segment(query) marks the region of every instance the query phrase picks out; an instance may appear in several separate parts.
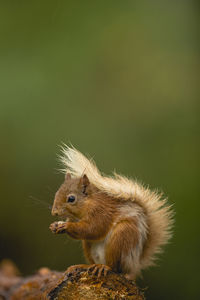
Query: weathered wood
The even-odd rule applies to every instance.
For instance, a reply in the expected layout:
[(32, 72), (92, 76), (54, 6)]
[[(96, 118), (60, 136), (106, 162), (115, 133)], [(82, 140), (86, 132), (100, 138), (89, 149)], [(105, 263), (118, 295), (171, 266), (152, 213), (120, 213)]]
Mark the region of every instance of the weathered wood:
[(88, 269), (88, 265), (79, 265), (75, 266), (70, 266), (64, 273), (52, 271), (47, 268), (40, 269), (37, 274), (26, 278), (22, 278), (15, 272), (9, 274), (4, 271), (0, 270), (0, 299), (17, 300), (48, 300), (63, 300), (67, 299), (71, 300), (76, 299), (76, 300), (81, 299), (83, 300), (88, 299), (126, 299), (143, 300), (144, 298), (143, 294), (135, 284), (134, 282), (128, 280), (121, 275), (110, 272), (105, 276), (101, 275), (100, 277), (91, 273)]

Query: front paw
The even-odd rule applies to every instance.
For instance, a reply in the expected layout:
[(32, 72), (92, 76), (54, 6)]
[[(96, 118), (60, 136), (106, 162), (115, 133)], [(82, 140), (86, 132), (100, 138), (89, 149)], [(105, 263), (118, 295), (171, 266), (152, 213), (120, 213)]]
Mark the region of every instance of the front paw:
[(58, 222), (55, 222), (51, 224), (49, 228), (50, 228), (50, 229), (53, 233), (58, 234), (65, 233), (66, 231), (66, 222), (61, 222), (62, 221)]

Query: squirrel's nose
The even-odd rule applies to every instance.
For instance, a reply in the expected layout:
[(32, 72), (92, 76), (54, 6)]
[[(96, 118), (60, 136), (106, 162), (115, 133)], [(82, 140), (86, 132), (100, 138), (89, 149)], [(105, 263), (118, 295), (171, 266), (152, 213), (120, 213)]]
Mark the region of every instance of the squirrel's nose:
[(58, 212), (57, 208), (53, 208), (51, 213), (53, 217), (54, 216), (58, 216)]

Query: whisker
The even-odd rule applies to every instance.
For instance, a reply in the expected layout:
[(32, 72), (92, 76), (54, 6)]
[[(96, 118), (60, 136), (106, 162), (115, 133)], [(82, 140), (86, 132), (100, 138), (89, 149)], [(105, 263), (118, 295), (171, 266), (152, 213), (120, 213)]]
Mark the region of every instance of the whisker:
[(47, 187), (48, 192), (54, 193), (54, 191), (51, 186), (47, 186), (46, 189)]
[(49, 209), (50, 211), (52, 207), (52, 205), (49, 205), (51, 204), (47, 202), (37, 198), (33, 196), (29, 196), (29, 197), (33, 202), (34, 204), (38, 204), (44, 207)]

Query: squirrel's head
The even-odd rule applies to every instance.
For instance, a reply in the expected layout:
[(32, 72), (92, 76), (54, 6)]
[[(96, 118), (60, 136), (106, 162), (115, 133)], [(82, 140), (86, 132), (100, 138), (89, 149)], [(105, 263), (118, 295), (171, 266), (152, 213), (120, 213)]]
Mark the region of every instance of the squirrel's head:
[(55, 195), (54, 201), (52, 209), (52, 215), (55, 216), (59, 216), (68, 218), (72, 220), (77, 220), (82, 218), (82, 214), (84, 206), (84, 204), (93, 191), (92, 185), (90, 183), (88, 178), (85, 174), (82, 176), (78, 178), (72, 178), (71, 174), (67, 173), (65, 177), (65, 180), (58, 190)]

